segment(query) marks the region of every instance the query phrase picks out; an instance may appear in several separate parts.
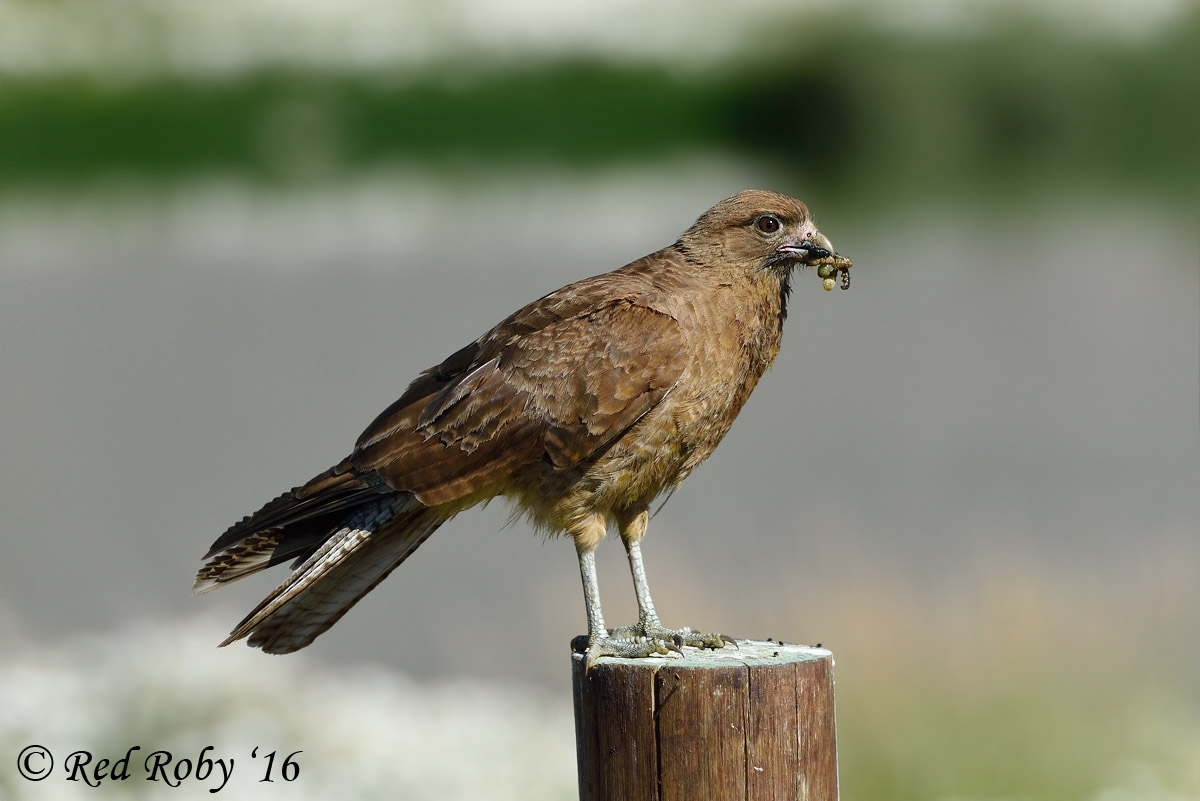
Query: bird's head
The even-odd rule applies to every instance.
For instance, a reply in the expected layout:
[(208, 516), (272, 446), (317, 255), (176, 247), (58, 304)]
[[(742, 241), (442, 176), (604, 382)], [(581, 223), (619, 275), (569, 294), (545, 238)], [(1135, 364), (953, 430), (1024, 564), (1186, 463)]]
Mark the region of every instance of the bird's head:
[(742, 271), (769, 270), (784, 279), (795, 266), (824, 265), (832, 269), (822, 271), (830, 274), (835, 270), (847, 270), (852, 263), (836, 253), (829, 239), (819, 231), (806, 206), (793, 198), (769, 191), (747, 190), (721, 201), (702, 215), (680, 238), (679, 243), (684, 249), (711, 264), (723, 264)]

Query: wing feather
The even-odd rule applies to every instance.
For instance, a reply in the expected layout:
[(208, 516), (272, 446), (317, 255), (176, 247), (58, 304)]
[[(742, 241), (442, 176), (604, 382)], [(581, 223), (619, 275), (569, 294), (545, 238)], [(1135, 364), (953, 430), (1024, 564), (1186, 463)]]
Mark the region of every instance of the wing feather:
[(577, 285), (575, 313), (558, 292), (516, 314), (441, 365), (426, 372), (364, 432), (350, 461), (358, 471), (374, 471), (395, 489), (413, 492), (424, 504), (436, 504), (455, 500), (490, 486), (499, 486), (521, 467), (543, 459), (564, 470), (598, 456), (661, 400), (682, 374), (683, 335), (674, 317), (626, 297), (608, 297), (601, 303)]

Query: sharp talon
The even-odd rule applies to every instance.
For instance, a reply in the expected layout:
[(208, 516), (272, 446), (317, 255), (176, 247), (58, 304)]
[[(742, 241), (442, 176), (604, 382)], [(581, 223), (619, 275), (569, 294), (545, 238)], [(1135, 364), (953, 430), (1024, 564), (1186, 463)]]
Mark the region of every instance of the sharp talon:
[(723, 634), (716, 635), (724, 642), (732, 645), (739, 650), (741, 650), (736, 640), (733, 638)]
[[(686, 644), (685, 640), (682, 635), (676, 634), (672, 637), (672, 641), (676, 646), (681, 647)], [(679, 652), (682, 653), (682, 651)]]
[(677, 636), (676, 639), (679, 642), (665, 645), (665, 650), (669, 652), (672, 651), (679, 654), (681, 657), (685, 656), (682, 647), (683, 644)]

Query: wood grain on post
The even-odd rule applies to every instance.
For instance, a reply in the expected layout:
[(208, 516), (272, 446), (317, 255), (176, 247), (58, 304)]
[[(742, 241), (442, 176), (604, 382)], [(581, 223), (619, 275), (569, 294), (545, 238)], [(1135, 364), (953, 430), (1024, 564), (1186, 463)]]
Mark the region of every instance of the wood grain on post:
[(833, 658), (829, 650), (769, 642), (741, 641), (737, 650), (731, 646), (715, 651), (688, 649), (685, 657), (634, 659), (601, 658), (585, 673), (583, 654), (573, 654), (573, 686), (581, 801), (705, 801), (762, 801), (766, 799), (804, 799), (808, 801), (838, 801), (834, 708)]

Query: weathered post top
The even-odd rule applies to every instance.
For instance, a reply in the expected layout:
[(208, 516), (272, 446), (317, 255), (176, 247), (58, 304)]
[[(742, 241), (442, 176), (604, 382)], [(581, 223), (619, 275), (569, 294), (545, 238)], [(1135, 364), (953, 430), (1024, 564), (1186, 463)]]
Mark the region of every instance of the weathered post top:
[(573, 653), (573, 683), (581, 801), (630, 801), (802, 799), (838, 801), (834, 705), (833, 655), (826, 649), (764, 641), (743, 641), (719, 650), (685, 649), (686, 655), (632, 659), (601, 658), (586, 672), (584, 654)]

